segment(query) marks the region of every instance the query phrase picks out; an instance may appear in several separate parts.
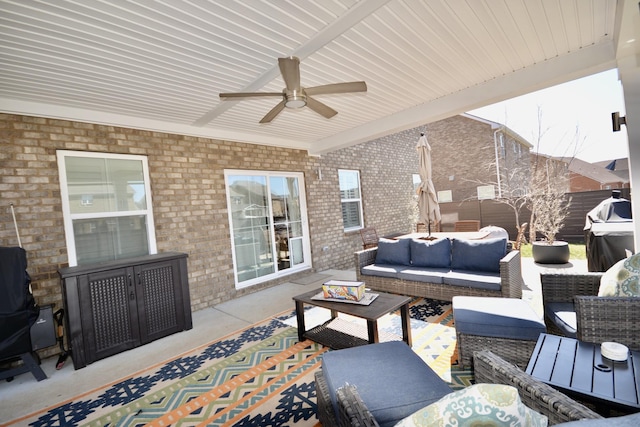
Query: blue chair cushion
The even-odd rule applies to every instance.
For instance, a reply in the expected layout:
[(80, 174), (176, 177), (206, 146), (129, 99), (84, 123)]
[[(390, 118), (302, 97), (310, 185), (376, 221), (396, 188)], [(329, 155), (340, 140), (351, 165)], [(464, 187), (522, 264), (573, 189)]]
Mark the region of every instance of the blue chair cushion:
[(506, 255), (507, 243), (507, 239), (491, 239), (473, 240), (453, 239), (452, 244), (451, 268), (455, 270), (466, 270), (477, 271), (500, 272), (500, 260)]
[(375, 262), (377, 264), (406, 265), (410, 265), (411, 261), (410, 252), (410, 239), (400, 239), (394, 240), (381, 238), (378, 243), (378, 245)]
[(454, 323), (457, 332), (476, 336), (495, 337), (511, 339), (537, 340), (540, 333), (546, 333), (546, 327), (544, 323), (526, 301), (514, 298), (454, 296), (452, 300)]
[(429, 241), (430, 240), (419, 240), (411, 239), (410, 242), (411, 264), (416, 267), (439, 268), (450, 268), (451, 262), (451, 241), (447, 238)]
[(577, 338), (577, 321), (574, 304), (570, 302), (554, 302), (550, 303), (546, 303), (544, 308), (545, 316), (549, 319), (568, 337)]
[(421, 408), (437, 401), (444, 396), (452, 392), (451, 388), (404, 342), (397, 341), (374, 344), (327, 352), (323, 355), (322, 366), (323, 374), (326, 379), (332, 402), (338, 416), (335, 390), (348, 383), (355, 386), (362, 400), (381, 427), (393, 426), (399, 421)]

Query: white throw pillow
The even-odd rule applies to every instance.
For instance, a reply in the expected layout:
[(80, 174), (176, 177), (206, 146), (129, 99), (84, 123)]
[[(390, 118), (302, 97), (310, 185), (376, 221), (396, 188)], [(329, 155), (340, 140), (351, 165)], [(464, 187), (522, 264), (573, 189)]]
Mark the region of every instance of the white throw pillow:
[(481, 426), (485, 427), (546, 427), (548, 423), (548, 418), (525, 406), (521, 401), (516, 388), (507, 385), (497, 384), (477, 384), (452, 393), (416, 412), (397, 423), (395, 427), (430, 427), (455, 425), (461, 427)]
[(600, 286), (598, 296), (634, 296), (632, 297), (640, 296), (640, 252), (627, 258), (619, 261), (607, 270), (601, 278)]

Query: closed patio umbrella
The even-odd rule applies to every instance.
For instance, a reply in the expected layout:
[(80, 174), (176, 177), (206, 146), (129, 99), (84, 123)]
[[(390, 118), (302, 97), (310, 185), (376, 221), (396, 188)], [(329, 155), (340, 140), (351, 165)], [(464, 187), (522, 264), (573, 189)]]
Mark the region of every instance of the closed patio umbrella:
[(441, 219), (440, 209), (437, 199), (437, 195), (432, 180), (431, 148), (424, 133), (422, 133), (416, 148), (417, 148), (419, 159), (419, 172), (421, 179), (421, 183), (418, 189), (419, 220), (427, 224), (429, 235), (431, 235), (431, 224), (437, 224)]

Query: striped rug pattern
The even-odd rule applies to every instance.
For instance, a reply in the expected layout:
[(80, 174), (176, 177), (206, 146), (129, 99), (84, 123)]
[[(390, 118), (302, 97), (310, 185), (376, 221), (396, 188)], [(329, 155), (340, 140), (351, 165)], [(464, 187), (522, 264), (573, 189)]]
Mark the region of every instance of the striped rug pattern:
[[(7, 425), (56, 426), (178, 426), (317, 426), (314, 374), (320, 366), (323, 352), (331, 350), (310, 341), (298, 342), (296, 328), (289, 326), (293, 313), (286, 313), (279, 317), (266, 320), (230, 336), (194, 350), (164, 364), (72, 400), (12, 422)], [(411, 304), (413, 349), (454, 389), (466, 387), (473, 381), (471, 372), (458, 369), (455, 347), (455, 335), (450, 304), (432, 300), (418, 299)], [(401, 331), (399, 314), (390, 314), (379, 321), (379, 327), (387, 336)], [(361, 319), (346, 319), (357, 323)]]

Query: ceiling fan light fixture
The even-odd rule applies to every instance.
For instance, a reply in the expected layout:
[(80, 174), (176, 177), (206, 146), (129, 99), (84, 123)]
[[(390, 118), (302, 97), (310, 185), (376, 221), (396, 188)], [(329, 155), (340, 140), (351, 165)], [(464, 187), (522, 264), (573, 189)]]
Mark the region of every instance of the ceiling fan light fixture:
[(307, 105), (307, 98), (305, 94), (301, 91), (294, 90), (292, 91), (285, 91), (285, 106), (288, 108), (301, 108)]

